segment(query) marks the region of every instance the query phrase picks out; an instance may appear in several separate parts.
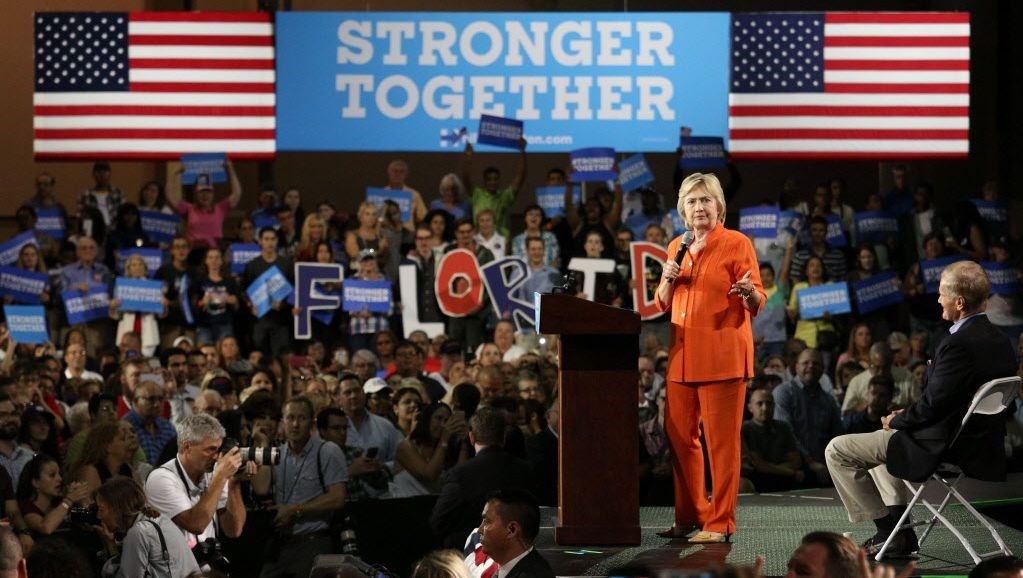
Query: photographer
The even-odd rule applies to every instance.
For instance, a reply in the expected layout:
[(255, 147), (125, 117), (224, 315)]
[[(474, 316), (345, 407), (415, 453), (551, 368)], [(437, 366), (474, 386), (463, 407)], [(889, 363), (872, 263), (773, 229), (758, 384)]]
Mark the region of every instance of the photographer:
[[(209, 562), (206, 550), (211, 547), (216, 548), (217, 533), (234, 538), (240, 535), (246, 519), (246, 512), (240, 489), (241, 480), (235, 475), (244, 465), (237, 446), (222, 454), (220, 450), (226, 432), (215, 417), (203, 414), (190, 416), (177, 424), (179, 450), (176, 458), (155, 469), (146, 481), (146, 493), (149, 503), (177, 526), (200, 563)], [(258, 472), (258, 466), (252, 462), (244, 464), (247, 475)]]
[(103, 577), (129, 577), (176, 578), (198, 572), (199, 568), (183, 536), (167, 516), (163, 516), (146, 506), (146, 496), (141, 486), (134, 479), (119, 477), (108, 480), (97, 490), (96, 501), (101, 525), (98, 529), (104, 539), (107, 551), (114, 556), (103, 566)]
[(299, 396), (288, 401), (284, 408), (283, 418), (286, 443), (280, 447), (280, 463), (272, 468), (263, 468), (253, 479), (253, 494), (266, 496), (272, 493), (275, 513), (274, 525), (279, 532), (274, 545), (267, 548), (269, 552), (261, 574), (263, 578), (292, 576), (301, 577), (309, 576), (315, 555), (333, 551), (330, 521), (335, 511), (344, 505), (347, 470), (344, 454), (336, 444), (312, 435), (314, 408), (309, 399)]

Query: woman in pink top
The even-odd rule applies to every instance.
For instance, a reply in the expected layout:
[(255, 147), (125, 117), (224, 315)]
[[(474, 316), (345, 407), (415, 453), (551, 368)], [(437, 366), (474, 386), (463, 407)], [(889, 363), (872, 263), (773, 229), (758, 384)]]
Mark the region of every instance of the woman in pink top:
[(194, 191), (194, 202), (190, 203), (182, 199), (181, 178), (184, 168), (179, 166), (168, 183), (166, 194), (171, 206), (182, 216), (186, 226), (186, 235), (193, 249), (217, 247), (223, 235), (223, 223), (229, 213), (239, 203), (242, 193), (242, 187), (230, 159), (225, 159), (224, 166), (229, 178), (231, 192), (229, 196), (214, 204), (214, 189), (208, 178), (200, 176)]

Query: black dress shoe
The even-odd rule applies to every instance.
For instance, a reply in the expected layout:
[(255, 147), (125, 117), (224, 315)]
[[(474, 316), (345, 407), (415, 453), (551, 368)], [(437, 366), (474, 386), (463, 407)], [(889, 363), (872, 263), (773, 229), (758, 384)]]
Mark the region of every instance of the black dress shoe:
[[(919, 547), (915, 533), (911, 530), (904, 530), (897, 533), (890, 544), (884, 555), (884, 559), (895, 559), (918, 558)], [(888, 536), (875, 535), (863, 543), (862, 545), (868, 557), (873, 558), (879, 553)]]

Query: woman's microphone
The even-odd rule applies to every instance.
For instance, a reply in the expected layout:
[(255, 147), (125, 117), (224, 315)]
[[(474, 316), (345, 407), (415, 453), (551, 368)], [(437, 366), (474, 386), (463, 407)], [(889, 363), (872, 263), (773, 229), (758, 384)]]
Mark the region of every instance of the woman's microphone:
[(681, 265), (684, 255), (687, 251), (690, 244), (694, 241), (695, 237), (694, 233), (691, 231), (686, 231), (683, 236), (678, 250), (674, 258), (674, 260), (677, 265)]

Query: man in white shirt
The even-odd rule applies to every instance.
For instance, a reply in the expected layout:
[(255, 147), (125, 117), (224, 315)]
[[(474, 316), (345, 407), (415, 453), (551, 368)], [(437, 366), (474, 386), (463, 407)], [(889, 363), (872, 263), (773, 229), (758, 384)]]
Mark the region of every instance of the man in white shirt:
[(554, 573), (548, 562), (537, 552), (533, 545), (539, 530), (540, 511), (535, 498), (528, 492), (521, 490), (502, 490), (492, 494), (484, 507), (479, 530), (480, 541), (484, 553), (495, 561), (499, 566), (497, 578), (554, 578)]
[(494, 255), (494, 259), (502, 259), (508, 253), (508, 243), (506, 238), (497, 231), (495, 212), (489, 209), (483, 209), (477, 216), (477, 227), (478, 231), (475, 237), (476, 241), (490, 250)]

